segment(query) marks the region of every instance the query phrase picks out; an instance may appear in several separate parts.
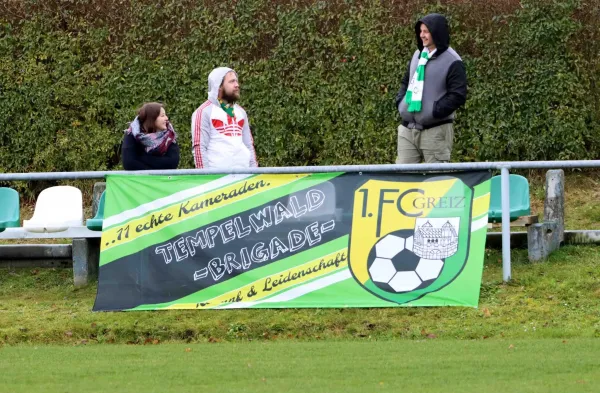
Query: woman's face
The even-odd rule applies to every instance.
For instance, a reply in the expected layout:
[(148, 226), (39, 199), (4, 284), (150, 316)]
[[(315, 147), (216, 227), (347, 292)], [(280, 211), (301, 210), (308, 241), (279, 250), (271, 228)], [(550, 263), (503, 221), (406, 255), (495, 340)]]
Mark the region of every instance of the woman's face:
[(156, 130), (162, 131), (167, 129), (167, 126), (168, 118), (164, 109), (165, 108), (161, 108), (160, 113), (155, 122), (155, 126)]

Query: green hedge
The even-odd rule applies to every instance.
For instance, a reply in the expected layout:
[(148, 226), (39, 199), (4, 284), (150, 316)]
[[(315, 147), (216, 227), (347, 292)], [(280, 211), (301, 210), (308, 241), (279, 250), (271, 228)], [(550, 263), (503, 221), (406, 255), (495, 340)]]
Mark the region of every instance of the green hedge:
[(0, 172), (99, 170), (118, 168), (121, 134), (143, 101), (163, 101), (183, 145), (181, 167), (192, 167), (190, 120), (192, 112), (206, 99), (207, 76), (212, 67), (230, 65), (238, 71), (242, 86), (242, 103), (249, 113), (261, 166), (390, 163), (395, 159), (396, 129), (400, 120), (393, 102), (406, 64), (415, 48), (413, 26), (418, 17), (433, 11), (445, 13), (451, 21), (453, 46), (463, 57), (469, 77), (469, 100), (458, 114), (454, 161), (587, 159), (600, 157), (599, 77), (598, 49), (600, 12), (594, 2), (572, 1), (402, 1), (336, 0), (332, 1), (264, 0), (216, 1), (168, 0), (61, 0), (50, 2), (27, 0), (0, 0), (0, 55)]

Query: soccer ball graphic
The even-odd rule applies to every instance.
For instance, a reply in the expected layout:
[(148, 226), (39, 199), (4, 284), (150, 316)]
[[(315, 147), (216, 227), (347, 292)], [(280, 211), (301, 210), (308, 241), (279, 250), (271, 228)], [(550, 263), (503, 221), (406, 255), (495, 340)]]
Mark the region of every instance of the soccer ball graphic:
[(424, 288), (428, 286), (439, 277), (444, 265), (443, 259), (424, 259), (413, 252), (414, 230), (401, 230), (385, 235), (371, 249), (368, 259), (368, 270), (373, 283), (382, 290), (392, 293), (402, 293)]

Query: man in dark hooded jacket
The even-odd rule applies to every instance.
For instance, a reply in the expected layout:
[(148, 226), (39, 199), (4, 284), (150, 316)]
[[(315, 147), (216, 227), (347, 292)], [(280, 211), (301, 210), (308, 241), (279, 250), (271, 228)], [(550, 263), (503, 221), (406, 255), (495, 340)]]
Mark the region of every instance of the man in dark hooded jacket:
[(467, 94), (467, 81), (465, 67), (459, 55), (450, 46), (449, 26), (445, 17), (434, 13), (424, 17), (416, 23), (415, 30), (418, 49), (414, 54), (403, 77), (400, 90), (396, 98), (396, 105), (402, 118), (402, 123), (398, 129), (398, 155), (396, 163), (418, 163), (422, 161), (429, 163), (449, 162), (453, 143), (453, 122), (456, 110), (465, 103)]

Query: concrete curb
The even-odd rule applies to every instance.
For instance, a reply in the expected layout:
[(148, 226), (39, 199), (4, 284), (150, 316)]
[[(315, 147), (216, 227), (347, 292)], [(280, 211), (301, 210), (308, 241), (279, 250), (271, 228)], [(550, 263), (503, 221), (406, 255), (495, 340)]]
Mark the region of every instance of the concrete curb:
[[(596, 244), (600, 245), (600, 230), (568, 230), (564, 232), (564, 244), (569, 245), (585, 245)], [(511, 232), (511, 248), (528, 248), (528, 243), (527, 232)], [(501, 232), (491, 232), (487, 234), (486, 244), (486, 248), (497, 249), (501, 249), (502, 236)]]
[(7, 268), (57, 267), (60, 268), (71, 268), (73, 264), (72, 261), (72, 246), (69, 244), (19, 244), (17, 245), (0, 245), (0, 267)]
[(0, 245), (0, 260), (9, 259), (52, 259), (59, 258), (72, 259), (72, 244), (15, 244), (13, 245)]

